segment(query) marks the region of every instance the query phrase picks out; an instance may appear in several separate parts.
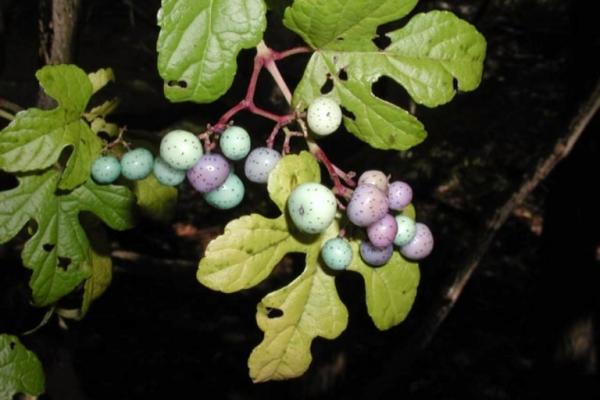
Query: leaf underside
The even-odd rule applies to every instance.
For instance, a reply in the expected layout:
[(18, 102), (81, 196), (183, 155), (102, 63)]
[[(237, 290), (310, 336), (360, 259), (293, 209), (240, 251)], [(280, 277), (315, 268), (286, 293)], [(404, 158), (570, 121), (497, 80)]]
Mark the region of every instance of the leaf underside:
[[(287, 253), (305, 253), (305, 269), (296, 279), (286, 286), (265, 296), (258, 305), (256, 317), (258, 326), (264, 333), (264, 339), (251, 353), (248, 363), (251, 378), (256, 382), (287, 379), (302, 375), (312, 362), (311, 345), (314, 338), (319, 337), (333, 339), (339, 336), (347, 326), (348, 312), (338, 295), (335, 283), (335, 274), (322, 264), (320, 253), (323, 242), (339, 234), (338, 222), (334, 222), (326, 231), (318, 235), (302, 234), (289, 222), (285, 211), (287, 198), (296, 185), (307, 182), (320, 182), (320, 173), (316, 159), (306, 151), (296, 155), (289, 155), (281, 159), (270, 175), (268, 185), (269, 194), (283, 214), (273, 220), (256, 214), (242, 217), (229, 223), (225, 228), (225, 232), (209, 244), (200, 262), (197, 277), (200, 282), (210, 288), (228, 293), (251, 288), (266, 279)], [(350, 269), (362, 275), (364, 279), (369, 314), (379, 329), (387, 329), (399, 323), (405, 318), (413, 303), (419, 279), (418, 265), (405, 260), (397, 253), (385, 267), (374, 269), (365, 265), (358, 255), (358, 240), (351, 240), (355, 258)]]
[(167, 98), (174, 102), (191, 101), (201, 103), (212, 102), (224, 94), (232, 84), (237, 68), (236, 57), (241, 50), (257, 46), (266, 27), (266, 7), (263, 0), (163, 0), (157, 23), (161, 28), (157, 44), (159, 73), (165, 82), (164, 91)]
[(481, 81), (486, 45), (485, 39), (473, 26), (449, 12), (437, 11), (415, 15), (406, 26), (384, 35), (391, 43), (380, 49), (374, 42), (379, 26), (406, 16), (416, 6), (417, 0), (376, 0), (367, 2), (360, 0), (343, 0), (332, 2), (313, 0), (297, 0), (285, 12), (284, 22), (287, 27), (301, 36), (315, 51), (294, 94), (294, 105), (303, 108), (320, 95), (328, 80), (333, 84), (330, 92), (326, 93), (348, 111), (344, 117), (344, 124), (350, 132), (373, 147), (383, 149), (405, 150), (422, 142), (426, 136), (425, 128), (414, 116), (401, 108), (375, 95), (371, 86), (382, 77), (389, 77), (402, 86), (416, 103), (433, 107), (449, 102), (456, 95), (455, 82), (458, 89), (464, 91), (474, 90)]

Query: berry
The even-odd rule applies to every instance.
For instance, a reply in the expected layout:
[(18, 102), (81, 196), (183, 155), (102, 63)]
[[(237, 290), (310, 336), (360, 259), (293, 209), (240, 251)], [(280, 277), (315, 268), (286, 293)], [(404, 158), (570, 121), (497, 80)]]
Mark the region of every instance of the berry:
[(381, 248), (375, 246), (371, 243), (367, 241), (363, 241), (360, 245), (359, 249), (361, 257), (364, 262), (372, 266), (380, 266), (385, 264), (391, 258), (393, 251), (393, 246), (391, 245)]
[(200, 141), (193, 133), (183, 130), (173, 130), (163, 137), (160, 146), (160, 157), (171, 166), (177, 169), (186, 170), (194, 166), (203, 154), (202, 146)]
[(365, 184), (370, 184), (375, 186), (383, 192), (388, 194), (388, 179), (386, 175), (382, 171), (376, 170), (370, 170), (363, 172), (359, 178), (358, 182), (358, 186)]
[(389, 205), (390, 209), (397, 210), (401, 210), (411, 203), (413, 195), (412, 189), (407, 183), (400, 181), (395, 181), (390, 184), (388, 194)]
[(420, 223), (416, 223), (416, 234), (410, 242), (400, 248), (400, 252), (406, 257), (413, 260), (420, 260), (428, 256), (432, 251), (434, 243), (433, 236), (429, 228), (424, 224)]
[(374, 246), (382, 248), (388, 246), (392, 244), (396, 236), (398, 227), (396, 220), (392, 215), (386, 214), (383, 218), (376, 222), (370, 225), (367, 229), (367, 233), (370, 241)]
[(183, 170), (177, 169), (173, 167), (166, 162), (161, 158), (157, 157), (154, 162), (153, 171), (154, 175), (159, 182), (164, 185), (169, 186), (175, 186), (179, 184), (184, 180), (186, 176), (186, 172)]
[(225, 182), (230, 172), (229, 164), (225, 158), (219, 154), (205, 154), (200, 159), (192, 168), (187, 171), (187, 176), (190, 183), (196, 190), (202, 193), (206, 193), (217, 188)]
[(341, 123), (342, 119), (342, 114), (340, 106), (333, 100), (327, 97), (318, 97), (312, 101), (308, 108), (307, 115), (307, 123), (312, 132), (321, 136), (325, 136), (330, 134), (337, 130)]
[(293, 222), (298, 229), (304, 232), (312, 234), (319, 233), (325, 230), (333, 222), (337, 208), (337, 203), (334, 194), (326, 187), (318, 183), (304, 183), (297, 186), (290, 195), (287, 202), (289, 214)]
[(108, 184), (114, 182), (118, 178), (121, 173), (121, 165), (118, 159), (111, 155), (107, 155), (99, 158), (94, 161), (91, 172), (93, 179), (97, 182), (101, 184)]
[(352, 249), (349, 243), (345, 238), (337, 237), (327, 240), (324, 244), (321, 250), (321, 256), (325, 264), (330, 268), (334, 270), (345, 270), (350, 264), (352, 260)]
[(388, 211), (388, 200), (386, 194), (373, 185), (359, 185), (355, 190), (347, 207), (346, 213), (350, 221), (357, 226), (366, 227), (374, 223), (384, 217)]
[(144, 148), (138, 148), (133, 150), (126, 152), (121, 159), (121, 172), (124, 177), (130, 180), (138, 180), (146, 178), (152, 171), (154, 162), (154, 158), (151, 152)]
[(269, 174), (274, 168), (277, 163), (281, 158), (281, 154), (272, 149), (265, 147), (260, 147), (251, 151), (247, 158), (246, 158), (244, 171), (247, 178), (251, 181), (257, 183), (266, 183), (268, 180)]
[(397, 246), (404, 246), (412, 240), (416, 233), (416, 225), (414, 220), (406, 216), (402, 215), (397, 215), (395, 218), (397, 225), (397, 233), (393, 243)]
[(251, 147), (251, 142), (249, 134), (244, 128), (237, 126), (231, 126), (222, 133), (219, 140), (220, 149), (224, 156), (231, 160), (235, 161), (240, 160), (247, 156)]
[(233, 208), (240, 204), (244, 196), (245, 190), (244, 185), (240, 178), (232, 172), (221, 186), (211, 191), (203, 194), (203, 197), (208, 204), (218, 209), (225, 210)]

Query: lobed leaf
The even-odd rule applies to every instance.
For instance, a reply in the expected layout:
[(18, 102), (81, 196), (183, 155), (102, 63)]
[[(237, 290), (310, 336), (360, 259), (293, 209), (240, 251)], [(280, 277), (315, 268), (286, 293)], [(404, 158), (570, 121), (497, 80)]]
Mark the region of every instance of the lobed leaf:
[(11, 399), (17, 394), (25, 394), (31, 396), (37, 396), (43, 393), (45, 389), (45, 380), (42, 365), (34, 353), (30, 351), (21, 343), (17, 337), (5, 334), (0, 334), (0, 399)]
[[(337, 294), (334, 276), (327, 274), (319, 258), (321, 240), (311, 245), (306, 257), (306, 267), (302, 274), (287, 286), (271, 293), (262, 299), (257, 308), (257, 324), (265, 333), (263, 340), (251, 353), (248, 363), (251, 377), (254, 382), (287, 379), (302, 375), (308, 368), (312, 359), (310, 348), (313, 339), (318, 336), (333, 340), (346, 329), (349, 313)], [(270, 317), (271, 310), (279, 310), (283, 314), (275, 317)]]
[(70, 147), (71, 151), (58, 187), (67, 190), (74, 188), (86, 181), (89, 177), (92, 163), (101, 152), (101, 141), (82, 119), (82, 115), (93, 92), (93, 87), (87, 75), (78, 67), (71, 65), (46, 66), (35, 74), (46, 93), (58, 101), (58, 107), (49, 111), (32, 108), (17, 114), (16, 118), (0, 133), (0, 169), (10, 172), (24, 172), (45, 169), (58, 161), (65, 148)]
[(92, 212), (113, 229), (125, 229), (132, 226), (132, 214), (133, 196), (129, 190), (123, 187), (109, 185), (99, 186), (89, 179), (85, 184), (70, 192), (65, 193), (57, 192), (61, 172), (54, 170), (48, 170), (37, 175), (18, 176), (19, 184), (16, 188), (0, 193), (0, 243), (6, 242), (16, 235), (30, 220), (35, 221), (37, 227), (34, 233), (24, 246), (22, 257), (24, 265), (33, 270), (30, 282), (34, 303), (39, 306), (45, 306), (53, 303), (76, 287), (90, 274), (88, 262), (89, 241), (79, 221), (79, 214), (83, 211)]
[(158, 24), (161, 28), (157, 44), (158, 56), (158, 70), (165, 83), (164, 89), (166, 97), (175, 102), (190, 101), (202, 103), (211, 102), (223, 95), (231, 85), (237, 69), (236, 58), (241, 50), (253, 47), (259, 43), (266, 26), (266, 7), (263, 0), (162, 0), (162, 6), (158, 18)]
[(286, 10), (284, 24), (300, 35), (315, 49), (304, 75), (294, 93), (294, 105), (304, 107), (319, 95), (329, 80), (334, 85), (327, 95), (345, 107), (344, 124), (349, 131), (375, 148), (403, 150), (422, 142), (426, 136), (425, 128), (415, 117), (399, 107), (375, 96), (371, 86), (382, 77), (387, 76), (402, 85), (417, 103), (432, 107), (447, 103), (456, 93), (453, 83), (457, 82), (458, 88), (465, 91), (475, 89), (481, 80), (486, 43), (482, 35), (471, 25), (449, 12), (437, 11), (416, 15), (405, 27), (386, 34), (391, 43), (383, 49), (378, 48), (373, 41), (377, 36), (377, 27), (405, 16), (416, 4), (415, 0), (398, 1), (380, 0), (369, 2), (358, 0), (341, 0), (337, 2), (321, 2), (314, 0), (298, 0)]

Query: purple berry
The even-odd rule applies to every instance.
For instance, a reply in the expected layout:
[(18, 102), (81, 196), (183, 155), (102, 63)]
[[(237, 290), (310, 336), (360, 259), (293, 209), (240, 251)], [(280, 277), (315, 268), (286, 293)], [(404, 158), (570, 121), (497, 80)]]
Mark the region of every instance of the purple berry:
[(190, 183), (196, 190), (202, 193), (206, 193), (215, 189), (222, 185), (229, 175), (230, 169), (229, 165), (226, 159), (219, 154), (204, 154), (192, 168), (187, 171), (187, 176)]
[(400, 181), (395, 181), (390, 184), (388, 194), (389, 204), (389, 208), (393, 210), (401, 210), (411, 203), (413, 195), (412, 189), (407, 183)]
[(388, 211), (388, 200), (386, 194), (373, 185), (366, 184), (358, 186), (355, 190), (347, 207), (346, 213), (350, 221), (357, 226), (366, 227), (376, 222), (385, 216)]
[(359, 178), (358, 183), (358, 187), (365, 184), (369, 184), (375, 186), (381, 190), (382, 192), (387, 193), (388, 191), (388, 179), (386, 175), (382, 171), (376, 170), (370, 170), (363, 172)]
[(252, 150), (246, 159), (244, 169), (246, 177), (251, 181), (257, 183), (267, 183), (270, 172), (274, 169), (277, 163), (281, 158), (281, 154), (275, 150), (265, 147), (259, 147)]
[(393, 251), (393, 246), (391, 245), (381, 248), (375, 246), (367, 241), (363, 241), (360, 245), (359, 251), (362, 259), (366, 263), (372, 266), (380, 266), (385, 264), (391, 258)]
[(420, 260), (428, 256), (431, 252), (433, 248), (434, 242), (433, 236), (429, 228), (424, 224), (420, 223), (416, 223), (416, 234), (410, 242), (400, 248), (400, 252), (406, 257), (413, 260)]
[(383, 218), (376, 222), (370, 225), (367, 229), (367, 233), (370, 241), (374, 246), (382, 248), (388, 246), (392, 244), (396, 236), (398, 227), (396, 220), (392, 215), (386, 214)]

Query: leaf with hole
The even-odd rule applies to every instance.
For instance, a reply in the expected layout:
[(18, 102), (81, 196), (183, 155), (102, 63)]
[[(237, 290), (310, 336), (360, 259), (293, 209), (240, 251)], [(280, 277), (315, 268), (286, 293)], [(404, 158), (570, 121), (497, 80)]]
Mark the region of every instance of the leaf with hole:
[(57, 65), (44, 67), (35, 74), (46, 93), (58, 102), (58, 106), (51, 110), (29, 109), (17, 114), (16, 119), (0, 132), (0, 169), (10, 172), (20, 172), (42, 170), (60, 161), (61, 154), (65, 153), (65, 147), (70, 149), (59, 184), (59, 188), (68, 190), (78, 186), (89, 178), (92, 163), (101, 151), (101, 141), (82, 118), (85, 109), (93, 92), (93, 86), (85, 72), (73, 65)]
[[(251, 377), (255, 382), (286, 379), (302, 375), (310, 365), (312, 341), (317, 337), (334, 339), (346, 328), (348, 317), (347, 309), (340, 300), (335, 284), (335, 276), (323, 263), (320, 257), (321, 248), (327, 240), (339, 236), (338, 222), (334, 221), (325, 232), (318, 235), (303, 234), (293, 227), (286, 214), (287, 199), (296, 186), (308, 182), (320, 182), (320, 172), (315, 158), (306, 151), (296, 155), (289, 155), (282, 158), (270, 174), (268, 184), (269, 195), (283, 214), (273, 219), (254, 214), (230, 222), (225, 228), (225, 232), (209, 244), (200, 262), (197, 277), (201, 283), (213, 289), (229, 293), (250, 288), (264, 281), (287, 253), (305, 253), (305, 267), (301, 274), (288, 285), (265, 296), (257, 307), (257, 322), (264, 335), (262, 342), (253, 350), (248, 362)], [(362, 269), (365, 265), (359, 261), (352, 264), (354, 270), (364, 275), (367, 285), (373, 283), (391, 291), (386, 294), (377, 294), (367, 287), (367, 303), (378, 328), (387, 328), (402, 321), (410, 308), (413, 300), (399, 298), (393, 291), (394, 286), (413, 287), (411, 294), (414, 298), (414, 271), (418, 271), (416, 264), (411, 264), (409, 273), (396, 274), (396, 269), (404, 270), (402, 262), (396, 254), (391, 266), (382, 267), (384, 272), (370, 275)]]
[(42, 365), (34, 353), (29, 350), (21, 343), (17, 337), (5, 334), (0, 334), (0, 399), (11, 399), (17, 394), (23, 394), (31, 396), (38, 396), (44, 392), (45, 388), (45, 380)]
[(162, 7), (159, 12), (158, 23), (160, 30), (157, 46), (158, 52), (158, 70), (165, 83), (164, 89), (166, 97), (175, 102), (190, 101), (202, 103), (212, 102), (224, 94), (232, 84), (237, 68), (237, 56), (241, 50), (253, 47), (259, 43), (266, 27), (266, 7), (263, 0), (162, 0)]
[(293, 6), (286, 10), (284, 22), (287, 27), (300, 35), (315, 51), (294, 94), (294, 104), (307, 106), (314, 99), (322, 95), (321, 91), (327, 84), (331, 84), (327, 96), (337, 101), (345, 109), (344, 124), (351, 133), (376, 148), (404, 150), (422, 142), (426, 135), (423, 125), (413, 116), (399, 107), (374, 95), (372, 85), (382, 77), (389, 77), (404, 87), (415, 102), (432, 108), (448, 102), (455, 96), (454, 80), (461, 91), (474, 90), (481, 81), (486, 45), (485, 39), (473, 26), (449, 12), (437, 11), (415, 15), (406, 26), (386, 34), (390, 44), (380, 49), (374, 42), (378, 27), (406, 16), (416, 4), (418, 0), (379, 0), (368, 2), (357, 0), (343, 0), (339, 2), (323, 2), (315, 0), (296, 0)]
[[(30, 282), (34, 303), (39, 306), (46, 306), (54, 303), (60, 298), (70, 292), (90, 275), (89, 264), (89, 240), (79, 221), (79, 214), (84, 211), (91, 212), (113, 229), (126, 229), (132, 226), (132, 210), (134, 198), (131, 192), (125, 187), (109, 185), (97, 185), (91, 180), (71, 192), (61, 192), (57, 190), (60, 177), (60, 171), (52, 169), (36, 175), (29, 174), (17, 176), (19, 184), (16, 188), (0, 193), (0, 203), (2, 207), (0, 214), (0, 243), (5, 243), (14, 237), (26, 226), (35, 226), (34, 232), (25, 245), (22, 252), (23, 265), (33, 270)], [(30, 224), (35, 220), (35, 225)]]

